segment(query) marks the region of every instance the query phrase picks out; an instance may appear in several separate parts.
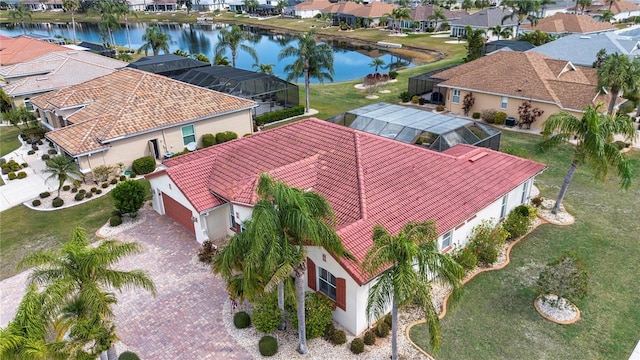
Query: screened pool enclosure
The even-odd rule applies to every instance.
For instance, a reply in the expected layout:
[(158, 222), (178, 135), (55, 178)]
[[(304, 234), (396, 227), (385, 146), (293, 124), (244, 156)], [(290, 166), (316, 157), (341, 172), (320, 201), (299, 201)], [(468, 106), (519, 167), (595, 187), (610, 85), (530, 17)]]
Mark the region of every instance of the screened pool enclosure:
[(346, 112), (329, 119), (331, 122), (403, 142), (422, 146), (437, 151), (443, 151), (458, 144), (467, 144), (499, 150), (501, 132), (487, 125), (419, 109), (380, 102)]

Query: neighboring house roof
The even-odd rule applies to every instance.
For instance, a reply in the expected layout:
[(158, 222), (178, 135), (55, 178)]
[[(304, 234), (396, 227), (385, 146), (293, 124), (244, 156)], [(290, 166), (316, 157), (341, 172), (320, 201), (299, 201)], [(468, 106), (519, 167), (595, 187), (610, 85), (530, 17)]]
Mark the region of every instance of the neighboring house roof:
[(253, 107), (255, 102), (188, 84), (157, 75), (134, 69), (124, 68), (113, 73), (79, 84), (32, 98), (31, 102), (40, 109), (53, 110), (75, 108), (79, 109), (67, 118), (72, 125), (46, 133), (47, 137), (65, 149), (69, 154), (74, 156), (110, 148), (109, 142), (124, 137), (131, 137), (141, 133), (195, 121), (214, 116), (234, 112)]
[(450, 21), (450, 25), (463, 26), (468, 26), (479, 28), (487, 28), (499, 25), (503, 27), (513, 26), (517, 25), (518, 19), (516, 15), (511, 18), (507, 18), (504, 22), (502, 21), (505, 17), (510, 16), (513, 12), (497, 7), (492, 7), (490, 8), (484, 9), (464, 17)]
[(150, 72), (156, 74), (171, 75), (175, 75), (183, 73), (195, 68), (209, 66), (210, 64), (187, 57), (171, 54), (162, 54), (164, 55), (147, 56), (143, 57), (136, 61), (129, 64), (128, 67)]
[(335, 14), (340, 13), (345, 14), (349, 14), (353, 11), (359, 7), (364, 5), (355, 2), (349, 1), (344, 2), (340, 2), (331, 4), (327, 7), (322, 10), (323, 13), (330, 13)]
[[(610, 10), (615, 16), (622, 13), (629, 12), (640, 11), (640, 5), (635, 4), (627, 1), (621, 0), (616, 0), (611, 6)], [(609, 9), (609, 4), (601, 1), (594, 1), (592, 5), (584, 7), (584, 12), (591, 15), (600, 14)], [(582, 6), (575, 6), (567, 9), (568, 11), (577, 12), (582, 12)]]
[[(337, 217), (336, 229), (346, 249), (361, 262), (372, 244), (373, 225), (380, 224), (392, 233), (397, 233), (408, 221), (423, 221), (434, 219), (441, 235), (460, 224), (543, 170), (546, 166), (532, 161), (487, 149), (460, 144), (450, 150), (455, 154), (440, 153), (315, 119), (308, 119), (164, 161), (168, 169), (149, 175), (153, 177), (167, 174), (198, 212), (202, 212), (227, 201), (254, 204), (258, 199), (255, 190), (260, 173), (264, 172), (294, 187), (313, 190), (327, 198)], [(341, 264), (360, 285), (369, 280), (356, 263), (341, 259)]]
[(116, 50), (108, 47), (104, 45), (96, 43), (84, 41), (77, 45), (86, 48), (92, 52), (105, 55), (108, 56), (115, 56), (116, 52)]
[(357, 17), (366, 18), (378, 18), (383, 16), (387, 14), (391, 14), (393, 10), (398, 7), (396, 5), (378, 1), (375, 1), (368, 4), (359, 6), (359, 7), (351, 11), (350, 14)]
[(439, 86), (464, 89), (504, 96), (554, 103), (563, 109), (581, 111), (588, 105), (600, 102), (608, 103), (610, 96), (598, 95), (596, 69), (588, 67), (574, 66), (570, 61), (554, 59), (532, 51), (527, 52), (499, 51), (492, 54), (473, 61), (433, 75), (434, 78), (445, 80)]
[(0, 46), (0, 64), (1, 66), (14, 64), (27, 61), (48, 53), (67, 50), (65, 47), (25, 36), (21, 36), (7, 40), (3, 40)]
[(328, 0), (309, 0), (298, 4), (294, 6), (295, 10), (299, 11), (312, 10), (321, 10), (326, 8), (332, 5), (332, 3)]
[[(437, 5), (419, 5), (411, 9), (411, 18), (416, 21), (425, 20), (430, 20), (429, 17), (433, 15), (434, 9), (439, 8)], [(449, 21), (453, 19), (458, 19), (469, 15), (467, 11), (463, 10), (453, 11), (443, 8), (440, 8), (443, 12), (447, 19)]]
[(640, 57), (640, 27), (635, 27), (639, 34), (635, 36), (625, 36), (626, 32), (610, 32), (585, 36), (578, 34), (567, 36), (537, 47), (531, 51), (555, 58), (570, 61), (575, 65), (592, 66), (599, 50), (605, 49), (608, 54), (616, 53), (623, 54), (633, 57)]
[[(118, 69), (126, 67), (128, 63), (84, 51), (78, 51), (68, 50), (63, 52), (57, 52), (46, 54), (26, 62), (0, 67), (0, 75), (9, 82), (2, 86), (6, 93), (12, 97), (46, 92), (81, 83), (94, 78), (112, 73)], [(14, 78), (20, 78), (17, 80), (10, 80)]]
[(528, 41), (508, 40), (496, 40), (494, 41), (490, 41), (485, 44), (485, 52), (490, 53), (494, 51), (501, 50), (509, 49), (509, 50), (521, 52), (536, 48), (535, 46)]
[(526, 32), (538, 30), (548, 33), (556, 34), (575, 33), (587, 34), (615, 30), (616, 28), (611, 23), (598, 21), (588, 15), (571, 14), (563, 13), (557, 13), (549, 17), (539, 19), (537, 24), (534, 26), (531, 24), (523, 24), (520, 29)]

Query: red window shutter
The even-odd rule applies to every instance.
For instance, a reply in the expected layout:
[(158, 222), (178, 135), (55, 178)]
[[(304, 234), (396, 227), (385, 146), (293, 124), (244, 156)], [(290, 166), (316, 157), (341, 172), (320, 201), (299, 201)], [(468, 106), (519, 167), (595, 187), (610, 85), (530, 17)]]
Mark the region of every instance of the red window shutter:
[(307, 258), (307, 274), (308, 286), (314, 291), (318, 290), (317, 289), (316, 282), (317, 284), (316, 273), (316, 267), (314, 262), (309, 258)]
[(345, 311), (346, 311), (346, 280), (343, 278), (336, 278), (336, 306)]

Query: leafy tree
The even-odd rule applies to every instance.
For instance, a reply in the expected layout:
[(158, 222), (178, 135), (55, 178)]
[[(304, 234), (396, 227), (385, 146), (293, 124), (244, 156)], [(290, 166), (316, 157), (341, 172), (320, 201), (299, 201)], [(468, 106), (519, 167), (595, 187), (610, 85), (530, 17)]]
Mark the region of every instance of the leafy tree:
[(26, 34), (26, 30), (24, 24), (25, 18), (32, 19), (31, 9), (21, 0), (13, 9), (9, 10), (9, 17), (12, 19), (19, 19), (23, 30)]
[(468, 24), (465, 28), (465, 38), (467, 42), (467, 57), (465, 58), (465, 62), (469, 62), (482, 57), (483, 50), (484, 46), (484, 35), (486, 34), (484, 29), (473, 29)]
[(607, 56), (602, 65), (597, 71), (598, 83), (599, 87), (607, 90), (611, 97), (608, 109), (608, 113), (612, 114), (614, 110), (616, 102), (621, 91), (625, 93), (632, 93), (640, 90), (640, 59), (635, 58), (632, 62), (627, 55), (615, 53)]
[(223, 54), (215, 54), (214, 60), (213, 64), (215, 65), (230, 66), (230, 63), (227, 57), (222, 55)]
[(535, 30), (535, 31), (528, 33), (520, 35), (519, 40), (529, 42), (535, 46), (539, 46), (555, 40), (557, 36), (553, 34), (549, 34), (539, 30)]
[(473, 8), (474, 5), (472, 0), (463, 0), (462, 5), (461, 3), (461, 8), (464, 10), (468, 10), (472, 8)]
[(569, 253), (564, 253), (556, 260), (548, 264), (546, 268), (540, 273), (537, 283), (538, 292), (542, 295), (558, 295), (557, 300), (552, 305), (556, 305), (562, 297), (574, 303), (585, 296), (588, 290), (588, 274), (581, 260), (575, 254)]
[(101, 1), (97, 3), (95, 10), (99, 13), (100, 17), (100, 21), (99, 25), (105, 45), (109, 45), (110, 44), (115, 45), (115, 40), (113, 35), (113, 31), (118, 28), (120, 24), (118, 20), (118, 4), (113, 1)]
[(73, 34), (73, 39), (74, 45), (76, 42), (76, 27), (75, 18), (74, 16), (79, 7), (79, 1), (77, 0), (63, 0), (62, 2), (63, 8), (66, 12), (67, 11), (71, 13), (72, 24)]
[(138, 52), (145, 51), (145, 57), (148, 53), (148, 50), (151, 49), (154, 55), (158, 55), (161, 49), (165, 54), (169, 53), (169, 46), (168, 44), (172, 37), (168, 34), (161, 32), (157, 26), (153, 26), (146, 29), (142, 39), (144, 43), (138, 50)]
[(58, 196), (59, 198), (61, 189), (66, 181), (70, 179), (73, 180), (81, 178), (83, 176), (79, 169), (78, 164), (71, 157), (64, 155), (57, 155), (46, 161), (46, 168), (42, 171), (51, 175), (46, 180), (54, 179), (58, 181), (59, 186), (58, 189)]
[(114, 206), (123, 214), (136, 214), (143, 205), (145, 200), (146, 195), (144, 186), (137, 181), (133, 180), (128, 180), (118, 184), (111, 192), (112, 197), (114, 201)]
[(537, 22), (537, 15), (540, 9), (540, 2), (537, 0), (507, 0), (502, 2), (502, 6), (511, 10), (513, 12), (509, 15), (506, 15), (502, 20), (503, 25), (507, 19), (511, 19), (512, 21), (515, 16), (517, 19), (517, 24), (515, 32), (516, 36), (518, 34), (521, 25), (526, 19), (530, 22), (535, 25)]
[(383, 226), (375, 225), (373, 233), (373, 245), (366, 254), (362, 267), (364, 273), (372, 277), (376, 276), (382, 271), (375, 282), (370, 288), (367, 303), (367, 314), (376, 318), (380, 318), (391, 303), (392, 307), (392, 360), (398, 359), (397, 342), (398, 318), (398, 308), (411, 303), (419, 303), (424, 312), (429, 328), (431, 346), (437, 350), (440, 345), (441, 338), (438, 314), (432, 302), (430, 293), (431, 285), (430, 274), (438, 277), (442, 281), (451, 284), (458, 295), (465, 270), (450, 257), (443, 254), (438, 249), (437, 240), (438, 234), (433, 221), (417, 223), (411, 221), (405, 225), (397, 235), (392, 235)]
[(275, 65), (273, 64), (253, 64), (252, 68), (257, 68), (259, 73), (271, 75), (274, 75), (273, 69)]
[(292, 56), (296, 58), (294, 62), (286, 66), (284, 70), (288, 73), (287, 80), (293, 81), (304, 75), (305, 91), (305, 111), (308, 112), (310, 108), (310, 97), (309, 90), (311, 77), (318, 79), (321, 83), (326, 79), (333, 81), (334, 70), (333, 66), (334, 60), (333, 53), (330, 47), (325, 43), (318, 44), (313, 37), (314, 32), (310, 31), (306, 33), (296, 35), (297, 47), (290, 45), (282, 49), (279, 55), (280, 60)]
[(575, 0), (576, 4), (576, 8), (580, 7), (581, 14), (585, 14), (584, 13), (585, 8), (592, 5), (592, 0)]
[(509, 39), (512, 35), (512, 31), (511, 27), (502, 27), (501, 25), (497, 25), (493, 27), (489, 27), (489, 29), (488, 29), (493, 35), (497, 36), (497, 40), (500, 40), (501, 37), (505, 39)]
[(124, 21), (128, 47), (129, 52), (132, 52), (130, 36), (129, 27), (129, 16), (138, 17), (137, 13), (130, 9), (127, 3), (117, 3), (114, 9), (118, 19), (122, 18)]
[(579, 165), (587, 165), (593, 173), (595, 180), (604, 181), (608, 173), (610, 167), (615, 167), (620, 181), (620, 187), (627, 190), (631, 185), (633, 177), (631, 161), (625, 155), (620, 153), (613, 140), (614, 135), (621, 135), (628, 141), (633, 141), (637, 136), (635, 127), (631, 119), (627, 116), (615, 114), (600, 114), (601, 104), (594, 107), (589, 105), (586, 109), (581, 120), (568, 113), (564, 112), (551, 115), (543, 125), (543, 141), (538, 144), (540, 150), (546, 151), (574, 138), (577, 142), (574, 152), (573, 159), (560, 191), (552, 212), (556, 215), (562, 203), (575, 172)]
[(442, 8), (438, 7), (435, 7), (432, 14), (427, 17), (427, 20), (432, 20), (436, 22), (436, 27), (435, 25), (436, 32), (440, 27), (441, 21), (446, 23), (447, 19), (447, 18)]
[(194, 55), (194, 59), (204, 62), (209, 63), (211, 62), (209, 58), (205, 55), (201, 53), (200, 54), (196, 54)]
[(15, 127), (19, 129), (21, 124), (28, 128), (35, 124), (37, 120), (33, 113), (28, 110), (25, 106), (20, 106), (7, 111), (2, 113), (2, 119)]
[(378, 73), (378, 70), (379, 68), (384, 66), (385, 65), (385, 61), (383, 59), (379, 58), (372, 58), (371, 62), (369, 63), (369, 67), (371, 67), (375, 68), (375, 73)]
[(215, 50), (216, 58), (219, 54), (221, 57), (228, 48), (230, 50), (232, 59), (231, 63), (233, 67), (236, 67), (236, 61), (238, 49), (242, 50), (252, 56), (256, 63), (258, 62), (258, 57), (256, 52), (253, 47), (243, 44), (243, 42), (252, 38), (252, 36), (249, 32), (245, 31), (238, 25), (233, 25), (228, 29), (222, 29), (218, 35), (218, 42), (216, 45)]

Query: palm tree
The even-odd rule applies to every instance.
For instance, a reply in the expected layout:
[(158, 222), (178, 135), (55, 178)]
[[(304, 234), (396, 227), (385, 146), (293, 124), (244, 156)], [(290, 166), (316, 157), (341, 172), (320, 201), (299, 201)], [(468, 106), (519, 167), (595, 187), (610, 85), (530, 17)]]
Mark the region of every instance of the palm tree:
[(270, 75), (274, 75), (273, 69), (275, 65), (273, 64), (253, 64), (252, 66), (253, 68), (257, 68), (259, 73)]
[(283, 14), (284, 9), (289, 6), (288, 2), (285, 0), (278, 0), (275, 8), (275, 12), (282, 16)]
[(602, 65), (597, 70), (598, 84), (600, 88), (607, 89), (611, 97), (608, 109), (608, 113), (612, 114), (620, 92), (627, 93), (633, 93), (640, 90), (640, 59), (635, 58), (632, 62), (627, 55), (615, 53), (608, 56)]
[(213, 61), (213, 65), (219, 65), (226, 66), (230, 66), (230, 63), (227, 57), (222, 55), (223, 54), (215, 54), (214, 60)]
[[(105, 240), (99, 243), (97, 247), (92, 246), (87, 239), (85, 229), (78, 227), (74, 227), (70, 241), (64, 244), (60, 250), (43, 250), (29, 255), (18, 264), (20, 268), (35, 267), (28, 280), (28, 285), (38, 285), (44, 288), (44, 293), (51, 298), (62, 315), (72, 312), (75, 320), (65, 326), (71, 342), (76, 344), (77, 351), (83, 353), (88, 349), (94, 358), (101, 352), (113, 347), (115, 339), (115, 328), (112, 323), (113, 315), (112, 306), (117, 300), (111, 291), (129, 288), (139, 288), (150, 291), (155, 297), (155, 287), (153, 282), (143, 270), (124, 271), (112, 269), (112, 266), (127, 256), (141, 252), (141, 247), (135, 243), (123, 243), (112, 240)], [(64, 319), (65, 315), (57, 318)]]
[(244, 41), (251, 39), (251, 33), (244, 31), (239, 25), (232, 25), (230, 29), (222, 29), (218, 35), (218, 43), (216, 44), (215, 51), (216, 57), (219, 53), (221, 55), (228, 49), (230, 50), (232, 59), (232, 66), (236, 68), (236, 61), (238, 49), (245, 51), (254, 59), (257, 64), (258, 60), (258, 56), (254, 48), (242, 43)]
[(161, 32), (157, 26), (153, 26), (146, 29), (142, 39), (144, 43), (138, 50), (138, 52), (145, 51), (145, 57), (148, 53), (148, 49), (152, 49), (154, 56), (159, 54), (160, 50), (164, 50), (165, 54), (169, 53), (169, 46), (168, 44), (172, 37), (168, 34)]
[(46, 180), (54, 179), (58, 181), (59, 185), (58, 190), (58, 196), (59, 198), (61, 189), (66, 181), (70, 179), (78, 179), (83, 176), (79, 169), (78, 164), (74, 160), (74, 159), (65, 155), (58, 155), (46, 161), (46, 168), (42, 171), (51, 175)]
[(17, 128), (22, 124), (27, 128), (32, 124), (36, 122), (36, 118), (33, 113), (28, 110), (25, 106), (21, 106), (2, 113), (2, 119), (9, 123)]
[(305, 111), (308, 112), (310, 108), (310, 97), (309, 90), (311, 77), (318, 79), (321, 83), (326, 79), (333, 81), (334, 70), (333, 65), (334, 59), (332, 49), (325, 43), (318, 44), (313, 37), (314, 32), (310, 31), (303, 34), (299, 34), (294, 37), (298, 43), (297, 47), (290, 45), (282, 49), (279, 55), (279, 60), (292, 56), (296, 58), (294, 62), (286, 66), (284, 70), (288, 73), (287, 80), (292, 81), (304, 76), (305, 90)]
[(125, 2), (121, 4), (117, 4), (115, 10), (118, 18), (122, 17), (124, 21), (125, 25), (125, 30), (127, 39), (128, 49), (130, 53), (132, 52), (130, 36), (128, 20), (129, 16), (138, 17), (137, 13), (131, 10)]
[(504, 7), (511, 9), (512, 13), (503, 17), (502, 21), (503, 25), (508, 18), (512, 20), (515, 16), (517, 19), (517, 24), (515, 32), (515, 36), (518, 36), (520, 27), (522, 23), (526, 20), (530, 21), (533, 24), (537, 24), (537, 15), (540, 9), (540, 2), (537, 0), (509, 0), (501, 2)]
[(605, 10), (600, 17), (600, 21), (603, 22), (611, 22), (615, 15), (609, 10)]
[(385, 14), (385, 16), (392, 18), (394, 21), (394, 26), (397, 21), (398, 25), (398, 31), (401, 27), (401, 24), (402, 20), (411, 20), (411, 16), (410, 9), (405, 7), (400, 7), (402, 8), (397, 8), (393, 9), (391, 14)]
[(471, 28), (468, 24), (465, 28), (465, 38), (467, 42), (467, 57), (465, 58), (465, 62), (469, 62), (482, 57), (483, 49), (485, 41), (485, 30), (480, 28)]
[(543, 18), (547, 15), (546, 14), (547, 5), (552, 5), (557, 3), (553, 0), (539, 0), (539, 4), (541, 9), (541, 14), (540, 12), (539, 17)]
[(32, 19), (31, 10), (27, 5), (25, 5), (23, 1), (20, 1), (15, 7), (14, 9), (10, 10), (9, 9), (9, 14), (10, 18), (15, 19), (19, 19), (21, 23), (21, 27), (26, 34), (26, 30), (24, 24), (25, 18)]
[(370, 61), (369, 66), (375, 68), (375, 73), (379, 73), (378, 72), (379, 67), (383, 67), (385, 65), (385, 61), (383, 59), (379, 58), (372, 58), (371, 63)]
[(585, 14), (584, 13), (585, 8), (592, 5), (592, 0), (576, 0), (576, 8), (579, 7), (580, 7), (581, 11), (581, 14)]
[(512, 29), (509, 27), (504, 27), (504, 29), (501, 25), (497, 25), (493, 27), (490, 27), (488, 30), (492, 32), (492, 34), (497, 36), (497, 37), (499, 41), (501, 37), (507, 39), (512, 36)]
[(637, 135), (634, 124), (630, 118), (625, 115), (619, 115), (614, 113), (600, 114), (601, 103), (594, 107), (590, 105), (585, 109), (582, 119), (578, 119), (569, 113), (563, 112), (549, 116), (543, 127), (543, 140), (538, 147), (544, 152), (572, 139), (577, 140), (572, 161), (559, 193), (558, 197), (552, 212), (556, 214), (565, 196), (575, 172), (579, 165), (586, 165), (591, 169), (596, 180), (604, 181), (608, 173), (609, 167), (616, 167), (622, 190), (631, 187), (632, 176), (632, 165), (629, 159), (621, 153), (613, 142), (614, 135), (622, 135), (626, 141), (632, 141), (636, 139)]
[(606, 4), (607, 3), (609, 4), (608, 11), (611, 12), (612, 5), (616, 2), (618, 1), (616, 0), (606, 0)]
[(97, 11), (99, 12), (101, 20), (99, 26), (103, 34), (103, 40), (107, 39), (109, 40), (103, 41), (107, 44), (113, 44), (115, 47), (115, 40), (113, 34), (113, 30), (120, 26), (117, 13), (118, 6), (115, 2), (109, 1), (102, 1), (97, 3)]
[(433, 14), (428, 16), (427, 19), (430, 20), (434, 20), (436, 23), (435, 29), (438, 30), (440, 26), (440, 20), (441, 20), (446, 23), (447, 19), (447, 18), (442, 8), (438, 7), (434, 7)]
[(376, 276), (382, 271), (370, 289), (367, 301), (367, 313), (368, 317), (381, 318), (390, 304), (392, 308), (392, 360), (398, 359), (397, 341), (398, 321), (398, 308), (408, 304), (417, 301), (425, 312), (425, 317), (429, 325), (430, 339), (431, 346), (437, 350), (440, 344), (440, 328), (438, 314), (432, 302), (430, 293), (431, 283), (430, 275), (436, 276), (437, 280), (451, 284), (456, 292), (460, 287), (464, 272), (463, 268), (450, 257), (440, 253), (437, 243), (438, 234), (433, 220), (419, 223), (410, 222), (405, 225), (397, 235), (392, 235), (383, 226), (375, 225), (373, 232), (373, 245), (366, 254), (362, 267), (364, 273), (372, 277)]
[(67, 11), (71, 13), (72, 24), (73, 34), (73, 39), (74, 45), (76, 42), (76, 27), (75, 18), (74, 16), (79, 7), (79, 1), (77, 0), (63, 0), (62, 2), (63, 8), (66, 12)]

